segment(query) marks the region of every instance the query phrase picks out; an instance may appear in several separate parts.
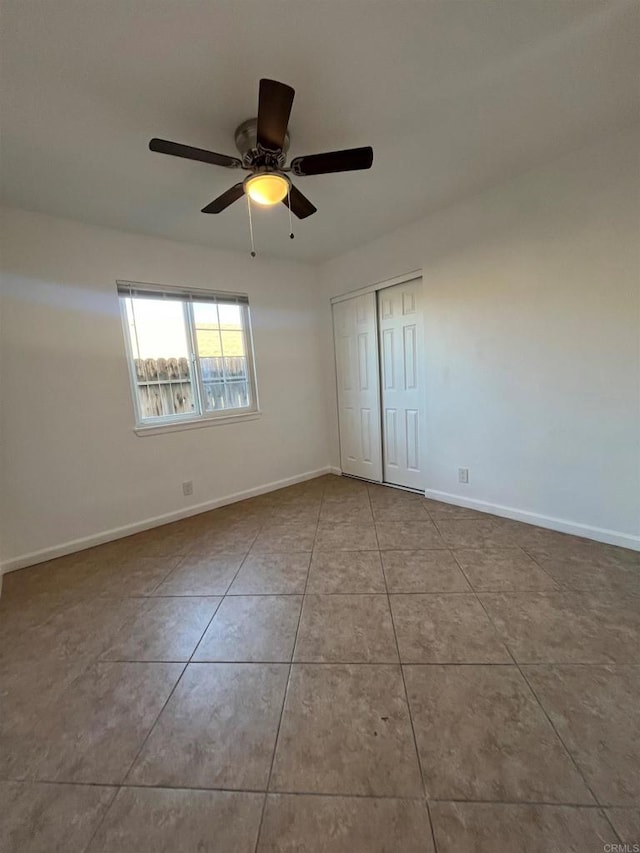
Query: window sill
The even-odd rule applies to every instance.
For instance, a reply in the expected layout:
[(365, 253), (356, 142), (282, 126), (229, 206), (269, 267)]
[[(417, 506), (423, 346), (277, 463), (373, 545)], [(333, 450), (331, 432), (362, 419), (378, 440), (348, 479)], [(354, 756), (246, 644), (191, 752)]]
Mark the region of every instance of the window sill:
[(151, 435), (215, 426), (259, 419), (263, 414), (259, 410), (233, 415), (195, 419), (182, 422), (175, 422), (153, 425), (136, 426), (133, 431), (140, 437), (145, 437)]

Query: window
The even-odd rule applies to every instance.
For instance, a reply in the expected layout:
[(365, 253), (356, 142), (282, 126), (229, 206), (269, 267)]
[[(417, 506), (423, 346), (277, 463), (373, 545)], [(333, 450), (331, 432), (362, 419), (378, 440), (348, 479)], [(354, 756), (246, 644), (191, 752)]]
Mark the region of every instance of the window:
[(258, 411), (249, 319), (248, 298), (243, 295), (163, 288), (152, 285), (117, 282), (130, 369), (137, 426), (143, 428), (234, 418)]

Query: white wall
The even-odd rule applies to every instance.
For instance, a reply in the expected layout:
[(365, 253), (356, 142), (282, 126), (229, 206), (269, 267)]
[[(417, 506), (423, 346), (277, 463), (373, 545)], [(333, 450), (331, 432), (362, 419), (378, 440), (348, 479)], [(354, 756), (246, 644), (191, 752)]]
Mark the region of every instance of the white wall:
[[(418, 268), (423, 268), (426, 315), (427, 429), (427, 487), (453, 501), (485, 501), (497, 512), (640, 548), (640, 259), (638, 246), (640, 219), (639, 132), (637, 128), (615, 135), (329, 262), (321, 272), (327, 298)], [(470, 485), (457, 484), (457, 467), (470, 467)], [(325, 363), (328, 389), (334, 389), (333, 360)], [(337, 447), (335, 404), (330, 406), (332, 442)], [(330, 316), (325, 306), (326, 330)]]
[[(321, 268), (249, 257), (94, 227), (16, 210), (3, 211), (0, 385), (2, 562), (5, 567), (22, 565), (65, 548), (65, 543), (99, 536), (160, 516), (338, 464), (334, 371), (328, 297), (422, 267), (425, 293), (428, 446), (427, 487), (453, 501), (487, 502), (494, 510), (640, 548), (640, 260), (638, 252), (640, 131), (616, 135), (327, 263)], [(247, 291), (251, 302), (262, 418), (255, 421), (137, 438), (115, 289), (117, 278)], [(279, 377), (284, 368), (295, 381), (295, 394), (281, 394)], [(457, 485), (457, 467), (470, 467), (470, 485)], [(181, 482), (193, 478), (194, 497), (182, 498)]]
[[(3, 219), (1, 342), (2, 486), (2, 561), (6, 568), (32, 562), (34, 553), (50, 549), (204, 503), (327, 467), (329, 455), (320, 353), (320, 317), (316, 270), (307, 265), (256, 258), (100, 228), (17, 210), (4, 210)], [(133, 433), (133, 412), (115, 280), (122, 279), (248, 292), (250, 301), (262, 418), (252, 421), (142, 437)], [(194, 482), (194, 497), (183, 498), (181, 484), (189, 478)], [(284, 372), (293, 391), (282, 394), (280, 380)]]

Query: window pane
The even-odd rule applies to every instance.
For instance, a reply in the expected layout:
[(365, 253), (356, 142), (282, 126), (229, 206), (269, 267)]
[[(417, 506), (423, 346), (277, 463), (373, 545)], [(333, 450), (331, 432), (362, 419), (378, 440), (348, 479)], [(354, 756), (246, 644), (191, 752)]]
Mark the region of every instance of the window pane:
[(232, 409), (242, 409), (250, 406), (250, 390), (248, 382), (248, 370), (243, 323), (243, 313), (240, 307), (236, 305), (214, 304), (193, 302), (193, 307), (197, 350), (205, 393), (204, 408), (209, 412)]
[(205, 394), (204, 406), (206, 411), (215, 411), (227, 409), (225, 393), (225, 382), (204, 382)]
[(238, 305), (218, 304), (220, 323), (227, 329), (238, 329), (242, 330), (243, 326), (242, 319), (242, 313), (241, 309)]
[(226, 383), (226, 392), (227, 406), (230, 408), (240, 408), (249, 406), (249, 390), (247, 380), (243, 381), (231, 381)]
[(221, 340), (223, 353), (226, 358), (244, 358), (245, 354), (244, 333), (240, 330), (228, 330), (223, 326), (221, 326)]
[(183, 306), (181, 302), (144, 298), (140, 299), (124, 297), (129, 337), (134, 363), (136, 381), (135, 385), (141, 416), (144, 420), (163, 417), (190, 416), (197, 411), (193, 390)]

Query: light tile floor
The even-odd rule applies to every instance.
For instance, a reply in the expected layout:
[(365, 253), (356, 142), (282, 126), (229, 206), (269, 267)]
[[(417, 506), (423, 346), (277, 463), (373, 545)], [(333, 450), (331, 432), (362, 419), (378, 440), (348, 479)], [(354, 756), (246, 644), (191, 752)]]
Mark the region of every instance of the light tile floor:
[(0, 604), (0, 847), (3, 853), (393, 853), (591, 853), (603, 853), (606, 844), (640, 843), (640, 554), (426, 500), (414, 494), (337, 477), (324, 477), (8, 575)]

